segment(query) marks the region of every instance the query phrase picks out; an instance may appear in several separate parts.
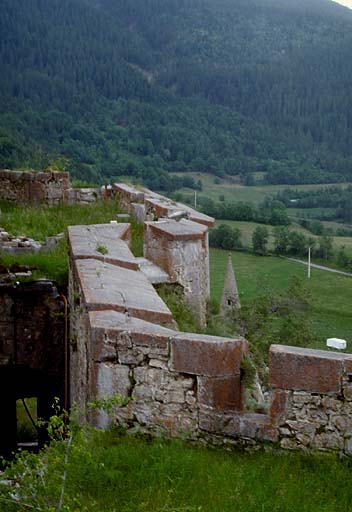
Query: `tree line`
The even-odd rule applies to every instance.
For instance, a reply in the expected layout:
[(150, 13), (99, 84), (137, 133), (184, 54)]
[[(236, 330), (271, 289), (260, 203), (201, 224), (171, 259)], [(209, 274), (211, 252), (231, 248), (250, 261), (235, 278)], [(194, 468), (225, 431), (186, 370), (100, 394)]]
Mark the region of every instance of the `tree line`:
[(348, 253), (345, 246), (336, 247), (332, 236), (328, 235), (324, 235), (317, 237), (308, 236), (299, 231), (288, 229), (284, 226), (275, 226), (271, 232), (269, 230), (267, 226), (262, 226), (258, 225), (253, 231), (251, 238), (251, 247), (245, 246), (242, 241), (242, 233), (240, 228), (230, 226), (222, 224), (210, 231), (209, 240), (210, 246), (227, 250), (237, 250), (252, 251), (255, 255), (265, 256), (270, 254), (274, 254), (280, 256), (294, 256), (307, 258), (310, 247), (312, 257), (323, 261), (337, 264), (340, 267), (352, 271), (352, 255)]

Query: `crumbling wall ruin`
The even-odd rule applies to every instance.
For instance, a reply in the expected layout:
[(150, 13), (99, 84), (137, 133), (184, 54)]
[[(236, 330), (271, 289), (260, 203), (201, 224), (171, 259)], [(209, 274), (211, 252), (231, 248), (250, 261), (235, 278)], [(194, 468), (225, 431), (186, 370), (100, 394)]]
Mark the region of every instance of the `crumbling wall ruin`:
[(61, 172), (48, 169), (43, 171), (22, 171), (0, 170), (0, 199), (22, 203), (41, 204), (45, 204), (51, 206), (61, 203), (76, 204), (89, 204), (98, 200), (107, 194), (105, 187), (101, 189), (89, 188), (72, 188), (70, 182), (70, 176), (68, 172)]
[(65, 191), (70, 188), (70, 184), (69, 173), (65, 172), (47, 171), (40, 172), (32, 171), (20, 171), (2, 170), (0, 173), (0, 198), (11, 201), (16, 201), (22, 203), (35, 203), (53, 205), (62, 202), (64, 197)]

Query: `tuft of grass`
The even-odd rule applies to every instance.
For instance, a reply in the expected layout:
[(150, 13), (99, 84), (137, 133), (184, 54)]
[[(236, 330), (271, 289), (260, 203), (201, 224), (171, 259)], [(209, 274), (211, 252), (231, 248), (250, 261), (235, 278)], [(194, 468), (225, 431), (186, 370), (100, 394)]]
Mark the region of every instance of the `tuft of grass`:
[(97, 251), (103, 255), (109, 254), (108, 253), (108, 249), (105, 245), (97, 244), (96, 249)]

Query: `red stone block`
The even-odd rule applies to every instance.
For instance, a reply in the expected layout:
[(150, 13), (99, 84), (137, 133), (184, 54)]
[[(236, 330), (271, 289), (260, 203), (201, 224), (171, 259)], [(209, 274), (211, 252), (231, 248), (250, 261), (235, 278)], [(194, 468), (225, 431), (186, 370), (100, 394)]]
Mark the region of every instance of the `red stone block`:
[(247, 349), (247, 345), (246, 341), (240, 338), (235, 340), (210, 336), (193, 334), (181, 334), (171, 339), (171, 369), (177, 372), (212, 377), (225, 377), (229, 376), (240, 375), (240, 366), (243, 354)]
[(305, 349), (301, 348), (276, 345), (272, 345), (270, 349), (270, 372), (269, 382), (272, 387), (289, 390), (299, 390), (316, 393), (341, 393), (341, 379), (344, 372), (346, 362), (352, 360), (350, 355), (318, 350)]
[(205, 377), (198, 377), (198, 399), (200, 404), (211, 407), (219, 411), (224, 411), (239, 410), (241, 407), (241, 385), (240, 374), (232, 377), (213, 378)]

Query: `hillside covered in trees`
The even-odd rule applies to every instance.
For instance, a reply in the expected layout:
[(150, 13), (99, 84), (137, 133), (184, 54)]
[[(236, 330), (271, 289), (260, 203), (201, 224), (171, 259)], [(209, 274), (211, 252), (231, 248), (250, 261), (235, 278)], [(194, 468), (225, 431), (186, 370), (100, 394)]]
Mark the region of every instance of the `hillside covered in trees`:
[(109, 181), (116, 175), (129, 175), (141, 178), (151, 187), (168, 190), (182, 186), (182, 178), (169, 178), (167, 171), (201, 171), (219, 175), (241, 175), (245, 183), (251, 184), (255, 172), (261, 171), (267, 183), (308, 183), (350, 181), (352, 172), (352, 11), (326, 0), (2, 0), (0, 22), (0, 167), (46, 166), (51, 162), (64, 159), (75, 176), (90, 181)]

